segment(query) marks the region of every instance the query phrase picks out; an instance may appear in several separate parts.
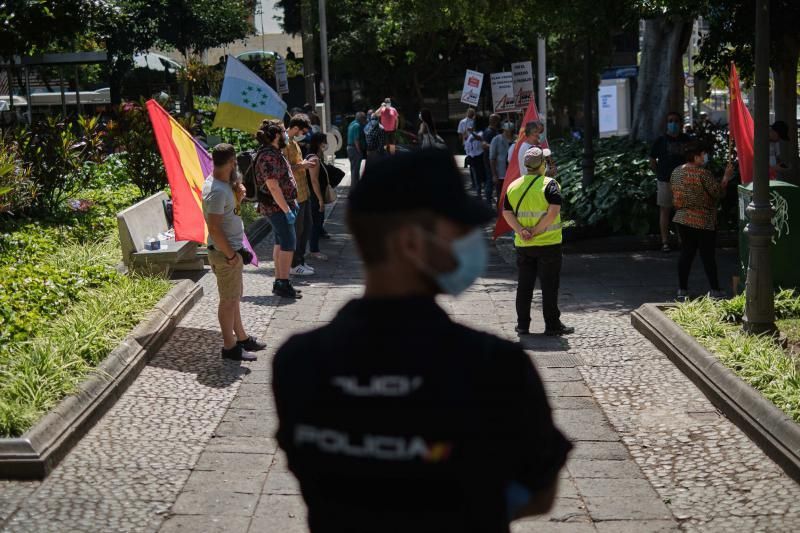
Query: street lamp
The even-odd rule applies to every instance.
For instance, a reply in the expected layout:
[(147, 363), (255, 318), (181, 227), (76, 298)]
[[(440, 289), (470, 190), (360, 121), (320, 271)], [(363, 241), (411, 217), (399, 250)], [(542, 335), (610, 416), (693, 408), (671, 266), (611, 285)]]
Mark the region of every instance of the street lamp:
[(331, 128), (331, 106), (329, 70), (327, 34), (326, 0), (319, 0), (320, 43), (321, 49), (321, 59), (322, 81), (324, 89), (323, 95), (323, 99), (325, 110), (325, 122), (324, 126), (326, 134)]
[(755, 88), (754, 167), (753, 192), (752, 200), (747, 209), (749, 222), (745, 229), (749, 242), (749, 260), (746, 283), (746, 301), (743, 323), (745, 331), (756, 334), (775, 333), (774, 293), (770, 261), (770, 248), (774, 230), (772, 223), (772, 209), (770, 204), (768, 151), (769, 147), (769, 41), (770, 37), (769, 14), (769, 0), (755, 0), (756, 4)]

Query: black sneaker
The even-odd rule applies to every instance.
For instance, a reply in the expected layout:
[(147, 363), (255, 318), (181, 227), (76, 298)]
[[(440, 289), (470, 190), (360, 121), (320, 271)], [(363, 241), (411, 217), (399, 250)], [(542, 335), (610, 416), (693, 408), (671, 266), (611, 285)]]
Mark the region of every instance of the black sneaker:
[[(277, 289), (279, 285), (279, 284), (277, 280), (273, 283), (272, 293), (277, 295), (278, 293)], [(297, 294), (302, 294), (303, 291), (295, 288), (296, 289), (294, 289)], [(286, 283), (287, 283), (293, 288), (295, 287), (287, 279)]]
[(518, 326), (516, 327), (515, 328), (515, 332), (519, 335), (530, 335), (529, 328), (525, 328)]
[(273, 289), (273, 294), (277, 295), (284, 298), (295, 299), (301, 299), (302, 295), (288, 282), (281, 282), (283, 283), (276, 284)]
[(548, 336), (555, 336), (568, 335), (574, 333), (575, 329), (574, 327), (570, 327), (563, 324), (564, 323), (560, 323), (554, 328), (546, 328), (544, 334)]
[(239, 361), (257, 361), (257, 356), (246, 351), (238, 344), (237, 345), (229, 349), (222, 348), (221, 352), (222, 358), (225, 359)]
[(259, 341), (257, 338), (251, 335), (246, 340), (242, 341), (237, 341), (237, 345), (241, 347), (243, 350), (252, 352), (264, 350), (267, 346), (267, 344)]

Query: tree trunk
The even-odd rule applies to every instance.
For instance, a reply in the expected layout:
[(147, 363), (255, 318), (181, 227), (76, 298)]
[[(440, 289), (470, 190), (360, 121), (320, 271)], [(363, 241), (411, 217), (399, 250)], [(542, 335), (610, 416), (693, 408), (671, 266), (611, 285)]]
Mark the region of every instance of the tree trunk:
[(119, 55), (115, 53), (110, 53), (109, 83), (110, 89), (110, 101), (113, 106), (119, 106), (122, 102), (122, 85), (125, 74), (130, 70), (133, 65), (132, 56), (123, 55)]
[(789, 167), (788, 176), (781, 176), (796, 184), (800, 178), (798, 171), (797, 110), (796, 74), (798, 62), (800, 58), (800, 40), (796, 35), (784, 34), (779, 40), (775, 48), (776, 52), (773, 64), (774, 86), (775, 118), (787, 123), (789, 141), (780, 141), (780, 153), (782, 161)]
[(301, 14), (303, 61), (304, 65), (305, 88), (306, 102), (314, 106), (316, 105), (316, 85), (315, 46), (312, 5), (311, 0), (302, 0), (301, 5)]
[(665, 126), (667, 113), (673, 110), (683, 115), (684, 90), (683, 55), (687, 49), (692, 29), (692, 21), (663, 16), (645, 20), (645, 31), (638, 80), (638, 86), (634, 103), (631, 136), (636, 139), (651, 142), (661, 135)]

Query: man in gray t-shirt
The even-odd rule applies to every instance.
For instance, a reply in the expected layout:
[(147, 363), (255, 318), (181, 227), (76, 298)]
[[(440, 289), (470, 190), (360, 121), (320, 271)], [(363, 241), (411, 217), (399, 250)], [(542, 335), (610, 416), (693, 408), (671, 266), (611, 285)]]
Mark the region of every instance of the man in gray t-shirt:
[[(243, 248), (243, 238), (244, 232), (242, 220), (238, 213), (237, 202), (233, 188), (230, 183), (214, 178), (213, 174), (206, 179), (203, 188), (203, 214), (208, 224), (209, 214), (222, 215), (221, 228), (226, 240), (235, 251)], [(209, 234), (208, 243), (212, 247), (215, 243), (213, 235)]]
[(236, 175), (236, 150), (231, 144), (219, 144), (214, 148), (212, 153), (214, 168), (212, 175), (207, 178), (203, 187), (203, 212), (208, 228), (208, 259), (217, 280), (219, 296), (219, 310), (218, 315), (223, 339), (222, 358), (243, 361), (256, 361), (256, 356), (248, 352), (262, 350), (267, 346), (252, 336), (248, 336), (243, 327), (240, 312), (240, 301), (243, 291), (243, 245), (244, 233), (242, 220), (239, 214), (239, 202), (243, 197), (241, 189), (234, 191), (230, 178)]

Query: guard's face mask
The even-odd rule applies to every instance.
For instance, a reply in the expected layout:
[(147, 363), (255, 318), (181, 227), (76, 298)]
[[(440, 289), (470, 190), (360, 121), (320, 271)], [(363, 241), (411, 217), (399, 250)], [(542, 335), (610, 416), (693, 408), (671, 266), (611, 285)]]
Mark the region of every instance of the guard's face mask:
[(440, 289), (445, 293), (455, 296), (460, 294), (472, 285), (479, 277), (485, 273), (488, 263), (488, 248), (482, 230), (477, 228), (466, 235), (449, 243), (445, 242), (439, 237), (425, 230), (425, 235), (439, 247), (448, 247), (457, 266), (450, 272), (437, 272), (429, 267), (425, 268), (426, 273), (431, 276)]

